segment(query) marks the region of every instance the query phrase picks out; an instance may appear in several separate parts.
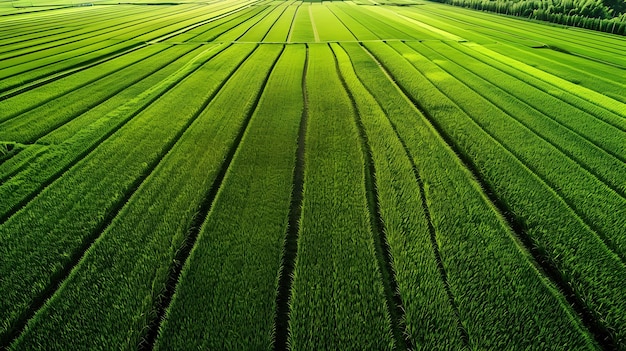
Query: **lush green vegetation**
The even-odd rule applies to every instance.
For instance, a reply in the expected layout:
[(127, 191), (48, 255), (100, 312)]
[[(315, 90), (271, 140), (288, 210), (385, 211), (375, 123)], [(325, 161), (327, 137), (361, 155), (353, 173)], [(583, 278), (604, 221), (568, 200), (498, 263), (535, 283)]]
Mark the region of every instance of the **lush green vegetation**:
[(525, 0), (518, 1), (502, 0), (434, 0), (452, 5), (465, 7), (477, 10), (481, 10), (551, 22), (574, 27), (579, 27), (617, 34), (626, 35), (626, 2), (622, 0)]
[[(13, 350), (58, 349), (240, 349), (546, 350), (626, 350), (626, 79), (626, 40), (620, 36), (579, 29), (575, 30), (429, 2), (360, 0), (347, 2), (317, 2), (250, 0), (155, 2), (0, 1), (0, 348)], [(622, 3), (455, 1), (464, 6), (586, 27), (590, 16), (604, 18), (591, 28), (623, 33)]]
[[(273, 326), (277, 285), (276, 275), (278, 271), (289, 209), (297, 138), (303, 108), (302, 91), (302, 74), (306, 53), (305, 46), (287, 46), (268, 79), (267, 84), (233, 160), (200, 233), (197, 243), (182, 274), (182, 278), (163, 325), (157, 345), (159, 349), (184, 349), (192, 346), (233, 349), (251, 347), (257, 349), (269, 348), (272, 343)], [(207, 295), (197, 288), (197, 284), (214, 286), (218, 294)], [(184, 317), (194, 315), (208, 323), (195, 323), (193, 319)], [(229, 337), (233, 330), (239, 330), (240, 340)], [(232, 290), (237, 289), (238, 299), (232, 301)], [(211, 307), (197, 310), (196, 303)], [(213, 268), (218, 263), (225, 267), (220, 271)], [(257, 181), (249, 186), (249, 179), (257, 176)], [(239, 248), (232, 251), (233, 244)], [(224, 299), (216, 304), (215, 299)]]

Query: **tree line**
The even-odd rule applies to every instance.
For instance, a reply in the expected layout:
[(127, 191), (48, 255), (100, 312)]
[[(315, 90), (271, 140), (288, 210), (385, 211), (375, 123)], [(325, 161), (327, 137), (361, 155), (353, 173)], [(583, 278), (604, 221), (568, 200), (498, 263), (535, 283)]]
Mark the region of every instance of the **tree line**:
[(480, 10), (505, 14), (556, 23), (568, 26), (578, 27), (622, 35), (626, 35), (626, 0), (620, 0), (503, 0), (434, 0), (443, 3)]

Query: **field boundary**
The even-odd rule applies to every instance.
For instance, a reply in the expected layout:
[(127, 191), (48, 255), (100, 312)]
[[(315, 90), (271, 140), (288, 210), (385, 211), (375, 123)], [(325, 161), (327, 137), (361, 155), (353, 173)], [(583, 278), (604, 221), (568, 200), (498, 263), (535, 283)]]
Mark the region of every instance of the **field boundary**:
[(363, 49), (375, 58), (379, 66), (386, 74), (390, 80), (426, 119), (428, 123), (454, 153), (481, 188), (500, 216), (505, 219), (514, 236), (520, 240), (524, 250), (530, 253), (539, 272), (551, 282), (564, 297), (569, 304), (574, 310), (594, 339), (602, 349), (607, 351), (616, 349), (617, 344), (610, 332), (596, 320), (593, 314), (576, 295), (571, 287), (563, 278), (558, 270), (551, 262), (549, 258), (534, 245), (523, 224), (505, 203), (497, 197), (491, 185), (482, 178), (478, 169), (471, 159), (459, 150), (452, 140), (434, 120), (418, 101), (414, 100), (408, 92), (396, 82), (394, 78), (385, 67), (365, 48)]
[[(208, 214), (210, 211), (228, 170), (245, 133), (255, 112), (268, 80), (266, 77), (262, 84), (254, 103), (248, 112), (239, 131), (227, 153), (213, 182), (209, 191), (204, 198), (197, 213), (193, 217), (189, 232), (184, 241), (183, 245), (177, 252), (170, 268), (170, 273), (166, 282), (165, 289), (156, 300), (156, 314), (149, 324), (144, 337), (138, 347), (139, 351), (149, 350), (153, 350), (161, 326), (176, 290), (183, 267), (187, 264), (190, 254), (195, 245), (196, 241)], [(206, 105), (198, 112), (199, 116), (205, 109), (230, 78), (252, 54), (256, 50), (253, 50), (239, 65), (215, 92)], [(268, 76), (272, 72), (284, 50), (284, 45), (280, 54), (277, 55), (269, 71)]]
[[(438, 271), (454, 314), (457, 323), (457, 327), (461, 335), (461, 339), (464, 343), (464, 347), (469, 348), (469, 334), (462, 322), (458, 308), (452, 291), (449, 285), (445, 268), (441, 256), (436, 238), (436, 230), (434, 227), (428, 205), (423, 181), (418, 168), (404, 140), (400, 135), (393, 121), (387, 118), (397, 138), (400, 142), (409, 161), (412, 169), (414, 178), (418, 185), (419, 189), (422, 208), (426, 219), (431, 243)], [(381, 69), (385, 76), (409, 104), (415, 108), (419, 113), (423, 115), (422, 111), (418, 108), (399, 85), (395, 81), (391, 75), (373, 55), (369, 50), (362, 46), (361, 47)]]
[(308, 69), (309, 59), (309, 49), (307, 44), (306, 48), (304, 68), (302, 74), (302, 81), (303, 107), (298, 133), (297, 148), (295, 156), (296, 164), (294, 168), (291, 201), (289, 210), (287, 231), (285, 237), (283, 252), (281, 259), (281, 266), (278, 278), (278, 288), (276, 296), (276, 312), (274, 326), (275, 334), (273, 349), (277, 351), (289, 350), (288, 339), (289, 339), (290, 303), (293, 281), (293, 274), (295, 270), (296, 259), (298, 251), (298, 241), (300, 229), (300, 220), (302, 216), (302, 211), (304, 180), (306, 142), (306, 138), (308, 118), (308, 99), (306, 85), (306, 77)]
[(36, 314), (50, 297), (54, 294), (76, 266), (83, 258), (87, 251), (106, 229), (146, 178), (150, 175), (160, 162), (163, 156), (167, 154), (174, 146), (193, 122), (198, 118), (201, 113), (236, 71), (247, 59), (254, 50), (246, 56), (218, 87), (197, 112), (189, 120), (166, 146), (163, 150), (161, 157), (155, 158), (154, 162), (147, 167), (147, 171), (134, 181), (122, 198), (115, 203), (104, 217), (103, 219), (85, 239), (78, 249), (71, 256), (68, 263), (56, 274), (50, 278), (50, 284), (37, 296), (36, 296), (28, 309), (24, 310), (13, 326), (7, 329), (7, 331), (0, 339), (0, 350), (7, 347), (17, 339), (24, 329), (29, 320)]
[(406, 330), (404, 311), (404, 307), (395, 275), (395, 271), (392, 262), (392, 257), (386, 235), (384, 222), (381, 216), (376, 174), (370, 143), (363, 124), (356, 101), (340, 69), (338, 60), (332, 46), (328, 44), (332, 51), (337, 73), (343, 87), (349, 97), (354, 112), (353, 117), (358, 130), (360, 148), (365, 162), (363, 166), (365, 189), (369, 214), (369, 220), (374, 243), (376, 256), (386, 299), (386, 303), (391, 323), (391, 328), (398, 350), (412, 350), (413, 346)]

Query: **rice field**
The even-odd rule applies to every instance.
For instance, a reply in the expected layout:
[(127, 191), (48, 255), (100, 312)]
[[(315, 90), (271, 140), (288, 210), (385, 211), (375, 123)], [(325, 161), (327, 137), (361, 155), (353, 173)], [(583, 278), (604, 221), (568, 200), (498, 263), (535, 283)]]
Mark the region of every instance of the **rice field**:
[(117, 1), (18, 0), (0, 2), (0, 349), (13, 350), (322, 350), (626, 350), (626, 45), (626, 37), (496, 15), (421, 0), (308, 2), (264, 0)]

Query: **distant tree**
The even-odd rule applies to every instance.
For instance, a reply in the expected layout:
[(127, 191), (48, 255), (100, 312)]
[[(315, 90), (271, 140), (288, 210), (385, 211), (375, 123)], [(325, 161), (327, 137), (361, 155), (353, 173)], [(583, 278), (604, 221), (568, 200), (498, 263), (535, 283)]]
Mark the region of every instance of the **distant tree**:
[(529, 18), (539, 20), (548, 21), (565, 25), (597, 30), (618, 34), (626, 35), (626, 0), (433, 0), (436, 1), (483, 11), (487, 11)]

